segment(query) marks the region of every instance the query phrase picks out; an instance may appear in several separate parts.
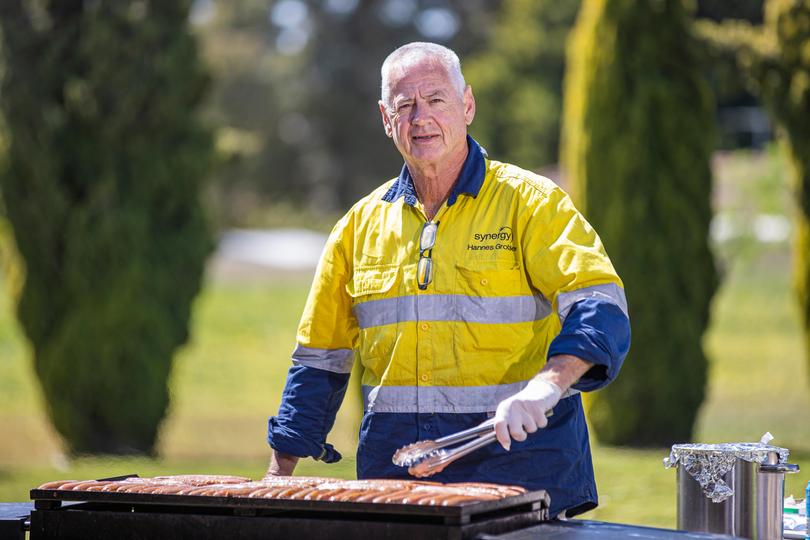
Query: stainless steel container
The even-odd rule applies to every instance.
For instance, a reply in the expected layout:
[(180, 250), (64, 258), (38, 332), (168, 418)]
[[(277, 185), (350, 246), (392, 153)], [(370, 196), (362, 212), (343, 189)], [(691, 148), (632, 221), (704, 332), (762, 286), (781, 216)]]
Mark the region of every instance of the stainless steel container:
[(779, 462), (777, 453), (770, 453), (767, 462), (758, 466), (756, 493), (757, 507), (757, 516), (756, 520), (757, 534), (755, 538), (759, 540), (766, 539), (781, 539), (783, 535), (784, 489), (784, 474), (799, 472), (799, 465)]
[(798, 471), (798, 466), (786, 463), (787, 450), (760, 444), (743, 443), (723, 445), (675, 445), (666, 466), (677, 466), (677, 527), (683, 530), (727, 534), (758, 540), (782, 540), (782, 519), (784, 496), (784, 473)]
[(728, 534), (748, 538), (755, 538), (755, 518), (757, 511), (757, 498), (753, 496), (757, 480), (756, 464), (737, 459), (734, 465), (721, 479), (735, 492), (732, 496), (720, 502), (714, 502), (705, 495), (701, 486), (684, 467), (677, 467), (677, 528), (682, 530)]

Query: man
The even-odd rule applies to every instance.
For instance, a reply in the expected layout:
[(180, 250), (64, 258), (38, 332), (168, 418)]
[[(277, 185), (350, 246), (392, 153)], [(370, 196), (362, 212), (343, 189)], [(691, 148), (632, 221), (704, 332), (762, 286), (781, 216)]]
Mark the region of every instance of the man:
[(358, 478), (409, 477), (406, 469), (391, 464), (395, 449), (421, 439), (434, 439), (478, 424), (494, 416), (498, 442), (455, 462), (433, 478), (439, 481), (490, 481), (549, 491), (552, 515), (580, 513), (596, 506), (597, 496), (580, 392), (602, 387), (616, 376), (629, 346), (629, 324), (623, 288), (595, 232), (573, 206), (567, 195), (550, 181), (509, 164), (492, 161), (466, 132), (476, 113), (471, 87), (465, 84), (457, 55), (448, 49), (431, 43), (412, 43), (395, 50), (382, 65), (382, 95), (379, 104), (384, 129), (406, 161), (400, 174), (357, 203), (334, 227), (322, 256), (298, 331), (298, 340), (278, 416), (270, 418), (268, 440), (273, 450), (268, 475), (291, 475), (300, 456), (335, 462), (341, 457), (325, 440), (342, 400), (355, 357), (361, 362), (365, 413), (361, 425), (357, 459)]

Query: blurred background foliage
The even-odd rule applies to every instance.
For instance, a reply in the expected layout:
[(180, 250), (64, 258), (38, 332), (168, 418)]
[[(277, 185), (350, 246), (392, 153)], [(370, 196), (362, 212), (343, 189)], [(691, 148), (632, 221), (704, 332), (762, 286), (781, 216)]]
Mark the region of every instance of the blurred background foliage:
[[(493, 157), (542, 172), (586, 196), (583, 207), (609, 239), (608, 250), (619, 255), (633, 240), (613, 233), (609, 222), (624, 219), (625, 236), (648, 226), (647, 219), (617, 207), (612, 217), (601, 216), (593, 201), (611, 200), (613, 186), (622, 186), (620, 195), (634, 192), (634, 181), (649, 195), (691, 186), (696, 207), (680, 213), (676, 202), (657, 213), (642, 197), (632, 204), (669, 221), (691, 219), (689, 239), (651, 230), (639, 252), (704, 244), (710, 232), (715, 261), (723, 278), (706, 335), (706, 311), (713, 288), (708, 269), (692, 274), (693, 266), (710, 269), (713, 257), (703, 248), (680, 260), (683, 279), (705, 280), (694, 311), (655, 314), (651, 332), (681, 315), (691, 327), (687, 345), (673, 340), (665, 346), (676, 354), (680, 346), (693, 351), (700, 373), (656, 363), (655, 343), (635, 363), (648, 362), (659, 385), (691, 382), (702, 388), (681, 426), (660, 437), (674, 412), (661, 407), (655, 438), (636, 439), (631, 432), (611, 442), (661, 444), (688, 431), (704, 443), (739, 438), (753, 440), (769, 429), (806, 462), (810, 446), (807, 422), (795, 422), (797, 411), (807, 410), (806, 382), (796, 377), (806, 353), (787, 278), (792, 262), (798, 264), (799, 293), (806, 292), (807, 216), (807, 50), (807, 0), (769, 0), (766, 18), (763, 0), (700, 0), (678, 3), (678, 17), (646, 20), (622, 2), (565, 0), (177, 0), (185, 15), (177, 24), (195, 37), (208, 81), (206, 101), (187, 100), (177, 111), (194, 111), (186, 120), (203, 123), (212, 132), (213, 165), (203, 156), (198, 165), (200, 183), (183, 184), (175, 174), (150, 177), (148, 181), (186, 189), (187, 201), (202, 196), (214, 233), (234, 228), (305, 227), (325, 232), (356, 199), (398, 173), (402, 160), (382, 131), (378, 108), (379, 66), (388, 53), (409, 40), (437, 41), (457, 50), (479, 107), (471, 132)], [(259, 281), (209, 279), (195, 307), (191, 341), (179, 352), (174, 372), (163, 371), (174, 399), (156, 447), (167, 463), (130, 461), (121, 465), (174, 472), (217, 468), (260, 473), (266, 453), (263, 422), (276, 408), (310, 274), (270, 273)], [(621, 50), (613, 92), (632, 74), (643, 87), (661, 74), (648, 63), (659, 46), (662, 61), (678, 61), (691, 82), (699, 74), (712, 92), (713, 111), (698, 91), (673, 97), (677, 83), (652, 84), (666, 110), (667, 129), (633, 130), (656, 112), (618, 100), (610, 102), (634, 115), (630, 122), (617, 111), (604, 111), (601, 127), (579, 118), (581, 135), (619, 133), (612, 155), (624, 177), (582, 178), (576, 155), (568, 160), (569, 175), (557, 167), (563, 123), (564, 79), (571, 59), (584, 51), (568, 37), (586, 3), (609, 8), (604, 17), (637, 16), (625, 32), (645, 38), (643, 51)], [(14, 215), (28, 199), (16, 177), (3, 186), (0, 228), (4, 283), (11, 292), (0, 297), (0, 430), (9, 435), (0, 446), (0, 483), (11, 477), (10, 494), (73, 469), (77, 476), (104, 476), (110, 462), (64, 462), (58, 450), (65, 450), (50, 426), (29, 360), (32, 351), (10, 314), (25, 277), (23, 262), (39, 261), (14, 243)], [(627, 452), (596, 446), (597, 474), (604, 473), (603, 502), (637, 499), (632, 520), (608, 513), (596, 517), (670, 526), (671, 515), (648, 510), (650, 494), (638, 488), (634, 471), (649, 471), (661, 451)], [(166, 68), (164, 84), (181, 89), (195, 80), (197, 58), (163, 63), (160, 52), (131, 44), (141, 28), (128, 26), (110, 46), (88, 47), (88, 64), (120, 57), (130, 45), (131, 63)], [(10, 86), (9, 68), (24, 70), (54, 60), (40, 53), (59, 44), (44, 43), (41, 48), (7, 49), (13, 33), (20, 31), (4, 12), (2, 26), (0, 77)], [(15, 130), (25, 134), (26, 126), (9, 115), (14, 94), (26, 98), (26, 85), (3, 88), (7, 118), (0, 118), (0, 167), (8, 170)], [(56, 100), (84, 95), (80, 66), (66, 61), (52, 64), (45, 75), (73, 82), (52, 90)], [(130, 75), (101, 80), (105, 92), (121, 97), (122, 111), (111, 110), (109, 119), (142, 111), (126, 103), (144, 82)], [(334, 432), (338, 444), (350, 456), (356, 429), (357, 400), (349, 400)], [(44, 9), (93, 9), (102, 3), (83, 0), (6, 0), (0, 5)], [(147, 139), (159, 130), (142, 123), (144, 171), (166, 158), (161, 152), (175, 144)], [(665, 189), (630, 164), (643, 160), (646, 172), (675, 163)], [(311, 462), (299, 472), (351, 476), (351, 459), (339, 468), (324, 470)], [(164, 282), (194, 289), (196, 271), (176, 271)], [(618, 270), (635, 275), (650, 274), (648, 257), (638, 257)], [(158, 0), (129, 0), (120, 4), (135, 12), (161, 4)], [(173, 301), (178, 329), (188, 325), (187, 303)], [(802, 239), (793, 255), (788, 249), (789, 216)], [(163, 231), (177, 230), (177, 224), (158, 221), (150, 205), (142, 214)], [(708, 178), (704, 153), (714, 132), (713, 178)], [(106, 247), (92, 242), (97, 229), (89, 228), (85, 247), (96, 256)], [(697, 52), (681, 55), (690, 40), (692, 30), (702, 37)], [(91, 161), (105, 149), (90, 138), (85, 150)], [(39, 154), (44, 161), (71, 146), (51, 145)], [(60, 232), (53, 214), (43, 205), (40, 219)], [(658, 492), (675, 482), (665, 476), (652, 482)], [(769, 146), (777, 130), (788, 152)], [(657, 299), (653, 290), (631, 303), (637, 306)], [(63, 136), (72, 145), (81, 145), (78, 130)], [(581, 46), (597, 50), (604, 44), (589, 37)], [(48, 78), (26, 83), (39, 92)], [(125, 306), (142, 310), (138, 296)], [(676, 303), (681, 289), (666, 290)], [(634, 378), (630, 361), (622, 377)], [(133, 269), (162, 267), (154, 261)], [(125, 255), (143, 256), (137, 246)], [(122, 143), (122, 155), (136, 150)], [(708, 203), (716, 214), (708, 224)], [(654, 4), (675, 6), (674, 0)]]
[[(382, 133), (376, 102), (379, 97), (379, 65), (389, 52), (407, 41), (426, 40), (444, 43), (459, 52), (467, 80), (473, 87), (479, 108), (471, 132), (495, 159), (514, 162), (531, 169), (553, 170), (558, 157), (566, 40), (579, 12), (580, 0), (325, 0), (229, 1), (195, 0), (190, 13), (215, 80), (206, 113), (218, 127), (219, 162), (208, 201), (220, 226), (279, 225), (276, 206), (296, 205), (295, 220), (326, 227), (354, 201), (397, 173), (398, 154)], [(736, 68), (726, 62), (699, 64), (717, 97), (718, 148), (760, 147), (771, 137), (768, 121)], [(762, 22), (763, 0), (701, 0), (690, 6), (695, 20)]]
[(383, 133), (377, 103), (380, 93), (379, 68), (386, 55), (399, 45), (413, 40), (435, 40), (468, 54), (486, 46), (490, 20), (499, 3), (480, 0), (426, 1), (333, 0), (325, 1), (282, 0), (275, 2), (248, 0), (237, 2), (196, 1), (192, 14), (216, 80), (208, 112), (220, 127), (217, 143), (222, 164), (217, 171), (211, 200), (219, 222), (224, 225), (262, 224), (277, 204), (294, 203), (303, 209), (302, 220), (314, 214), (340, 213), (382, 182), (398, 174), (398, 154)]

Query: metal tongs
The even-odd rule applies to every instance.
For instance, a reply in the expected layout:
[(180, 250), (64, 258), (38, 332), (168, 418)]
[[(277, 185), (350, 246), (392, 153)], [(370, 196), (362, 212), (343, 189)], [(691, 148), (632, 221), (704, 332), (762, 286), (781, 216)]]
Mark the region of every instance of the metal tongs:
[[(495, 441), (494, 420), (490, 419), (477, 426), (434, 440), (424, 440), (404, 446), (395, 452), (392, 459), (393, 463), (399, 466), (408, 467), (409, 474), (418, 477), (427, 477), (439, 472), (452, 462), (474, 451)], [(447, 447), (469, 439), (475, 439), (467, 443), (449, 450), (443, 450)]]

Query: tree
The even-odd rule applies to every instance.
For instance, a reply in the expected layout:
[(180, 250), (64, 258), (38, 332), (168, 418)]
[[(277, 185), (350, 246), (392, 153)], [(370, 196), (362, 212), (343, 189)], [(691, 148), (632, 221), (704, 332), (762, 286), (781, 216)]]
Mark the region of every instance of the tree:
[(711, 99), (698, 70), (699, 56), (681, 0), (636, 3), (630, 0), (585, 0), (569, 46), (563, 142), (563, 161), (575, 199), (599, 232), (626, 287), (634, 339), (621, 375), (608, 387), (592, 396), (589, 412), (591, 421), (600, 440), (614, 445), (665, 445), (690, 439), (698, 409), (704, 398), (708, 364), (700, 343), (708, 322), (710, 301), (718, 281), (708, 243), (711, 179), (710, 162), (713, 140)]
[(766, 4), (764, 25), (754, 25), (740, 21), (720, 24), (704, 23), (699, 27), (708, 49), (720, 64), (723, 60), (734, 62), (742, 72), (754, 94), (762, 101), (780, 129), (780, 137), (787, 150), (790, 161), (791, 180), (798, 204), (794, 256), (794, 280), (801, 308), (808, 354), (808, 365), (810, 365), (810, 0), (769, 0)]
[[(226, 129), (219, 132), (218, 145), (228, 155), (225, 166), (219, 169), (215, 186), (224, 196), (216, 203), (234, 206), (218, 209), (225, 223), (245, 225), (245, 206), (255, 212), (268, 203), (288, 202), (309, 207), (318, 214), (344, 211), (359, 198), (397, 174), (402, 160), (383, 132), (377, 104), (380, 94), (380, 65), (389, 52), (409, 41), (435, 41), (454, 48), (462, 58), (483, 46), (491, 14), (500, 2), (477, 0), (419, 0), (398, 2), (373, 0), (330, 1), (312, 0), (241, 0), (237, 2), (216, 2), (209, 21), (198, 26), (216, 75), (211, 112)], [(241, 191), (249, 196), (235, 199)]]
[(485, 50), (464, 64), (464, 69), (468, 82), (472, 84), (478, 107), (472, 131), (494, 159), (518, 163), (524, 167), (534, 169), (556, 162), (559, 151), (560, 121), (562, 106), (562, 85), (565, 66), (565, 45), (568, 34), (573, 26), (580, 4), (580, 0), (506, 0), (499, 13)]
[(7, 0), (0, 4), (5, 70), (0, 101), (7, 128), (8, 156), (0, 177), (5, 206), (25, 268), (25, 280), (18, 299), (17, 315), (32, 346), (34, 363), (53, 424), (72, 453), (153, 453), (158, 427), (170, 401), (167, 386), (174, 351), (187, 339), (191, 303), (200, 288), (204, 260), (213, 245), (198, 195), (210, 159), (211, 135), (195, 116), (208, 80), (197, 58), (196, 42), (187, 29), (188, 0), (133, 0), (113, 2)]

